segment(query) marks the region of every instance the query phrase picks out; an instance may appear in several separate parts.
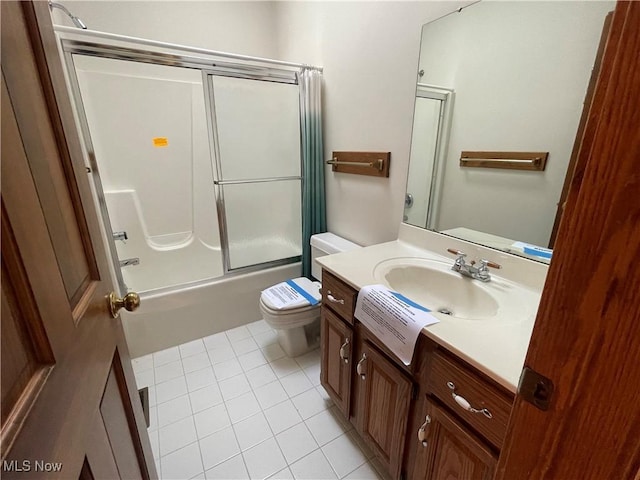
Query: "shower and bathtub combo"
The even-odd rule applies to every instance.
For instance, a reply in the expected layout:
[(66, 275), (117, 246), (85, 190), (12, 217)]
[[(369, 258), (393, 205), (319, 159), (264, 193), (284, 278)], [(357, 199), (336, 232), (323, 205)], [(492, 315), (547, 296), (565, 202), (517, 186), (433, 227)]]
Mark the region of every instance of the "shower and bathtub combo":
[[(317, 67), (230, 54), (89, 30), (65, 8), (52, 2), (49, 6), (63, 10), (79, 28), (55, 26), (88, 162), (87, 169), (93, 180), (94, 191), (120, 292), (137, 291), (143, 300), (141, 310), (124, 316), (123, 323), (132, 356), (139, 356), (266, 317), (280, 331), (281, 344), (302, 342), (290, 340), (305, 321), (290, 322), (296, 312), (275, 311), (259, 301), (261, 290), (300, 274), (302, 247), (302, 194), (303, 182), (301, 126), (310, 106), (305, 80), (318, 82), (322, 70)], [(321, 245), (346, 245), (339, 239), (323, 239)], [(330, 254), (342, 247), (324, 247)], [(294, 354), (306, 347), (300, 346), (288, 350)], [(278, 319), (287, 318), (285, 329)]]

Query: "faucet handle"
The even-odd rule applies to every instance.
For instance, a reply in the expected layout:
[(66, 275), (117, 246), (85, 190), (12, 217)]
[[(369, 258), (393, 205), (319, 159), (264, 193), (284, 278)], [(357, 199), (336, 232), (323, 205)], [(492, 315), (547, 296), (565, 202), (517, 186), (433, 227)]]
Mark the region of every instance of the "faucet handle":
[(456, 259), (451, 269), (454, 271), (459, 272), (465, 268), (466, 268), (465, 256), (466, 258), (467, 254), (458, 250), (452, 249), (451, 248), (447, 249), (447, 251), (452, 254), (456, 255)]
[(480, 260), (481, 266), (480, 268), (484, 268), (485, 270), (488, 266), (489, 267), (496, 269), (501, 269), (502, 267), (501, 265), (491, 261), (484, 259), (482, 259)]
[(448, 248), (447, 251), (452, 254), (456, 255), (463, 258), (467, 256), (467, 254), (461, 251), (454, 249)]

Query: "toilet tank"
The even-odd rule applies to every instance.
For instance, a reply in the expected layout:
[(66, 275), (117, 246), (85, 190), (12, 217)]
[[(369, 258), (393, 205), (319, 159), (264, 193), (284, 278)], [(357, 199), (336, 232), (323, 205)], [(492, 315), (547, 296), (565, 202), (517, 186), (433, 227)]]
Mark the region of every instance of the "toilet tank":
[(340, 253), (360, 248), (361, 246), (332, 233), (327, 232), (327, 233), (316, 234), (311, 236), (310, 242), (311, 246), (311, 266), (312, 276), (318, 280), (321, 280), (322, 267), (315, 261), (316, 258), (331, 254)]

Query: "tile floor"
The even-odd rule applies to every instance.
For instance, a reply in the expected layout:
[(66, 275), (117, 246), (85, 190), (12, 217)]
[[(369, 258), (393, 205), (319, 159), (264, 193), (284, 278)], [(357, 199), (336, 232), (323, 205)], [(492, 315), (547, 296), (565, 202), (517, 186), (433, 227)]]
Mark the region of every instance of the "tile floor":
[(343, 420), (320, 384), (319, 350), (314, 351), (294, 359), (288, 358), (278, 344), (275, 332), (262, 320), (132, 360), (139, 388), (149, 386), (151, 423), (149, 433), (159, 476), (163, 479), (375, 479), (383, 479), (378, 466), (369, 449), (362, 444), (349, 423)]

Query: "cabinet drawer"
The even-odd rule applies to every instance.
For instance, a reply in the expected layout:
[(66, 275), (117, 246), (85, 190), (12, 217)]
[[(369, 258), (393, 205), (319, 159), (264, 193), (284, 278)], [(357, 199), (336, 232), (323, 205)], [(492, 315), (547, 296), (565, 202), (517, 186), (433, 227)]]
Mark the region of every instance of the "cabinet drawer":
[[(503, 442), (510, 413), (512, 407), (513, 399), (466, 368), (438, 351), (435, 351), (433, 357), (428, 382), (428, 391), (434, 395), (496, 447), (500, 449)], [(464, 408), (465, 399), (472, 408), (480, 411), (475, 413)]]
[(353, 325), (354, 321), (353, 313), (355, 308), (355, 304), (357, 297), (357, 291), (352, 288), (336, 277), (323, 270), (322, 285), (322, 297), (323, 305), (329, 307), (346, 321)]

